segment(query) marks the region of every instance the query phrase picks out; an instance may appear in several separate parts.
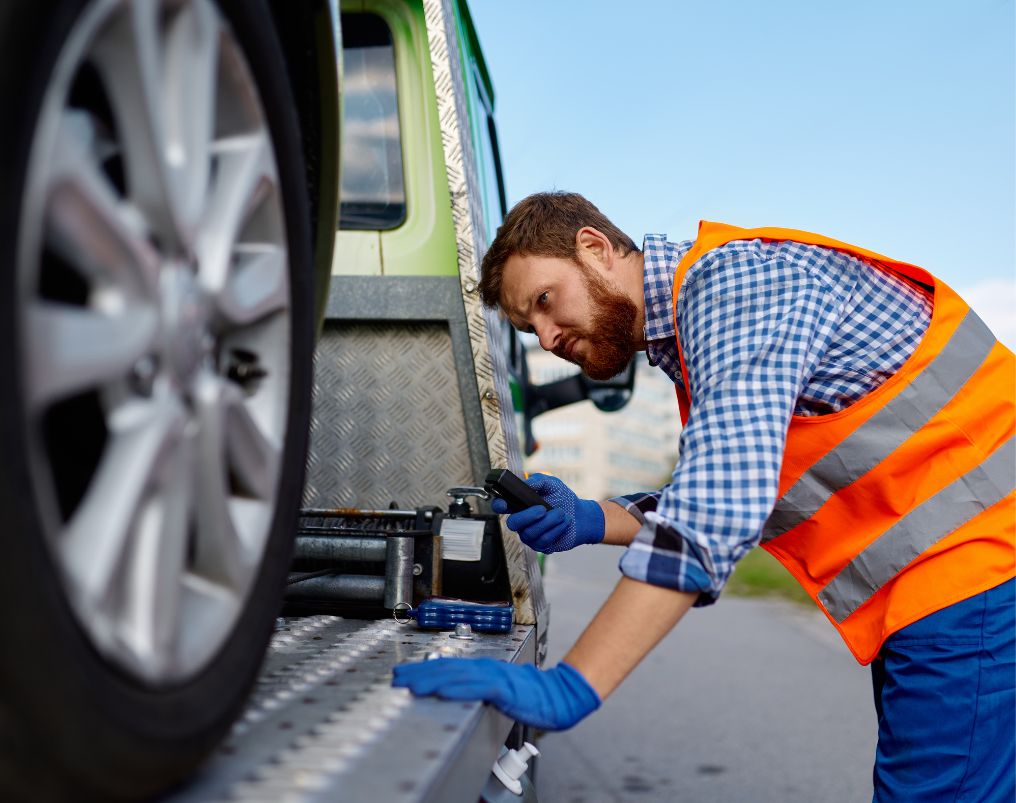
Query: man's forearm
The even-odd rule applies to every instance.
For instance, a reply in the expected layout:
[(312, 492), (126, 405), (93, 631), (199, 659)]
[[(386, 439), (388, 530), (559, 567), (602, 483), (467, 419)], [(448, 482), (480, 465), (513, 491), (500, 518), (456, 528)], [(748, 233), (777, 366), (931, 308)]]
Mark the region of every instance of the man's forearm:
[(602, 543), (625, 546), (629, 545), (640, 528), (640, 521), (616, 502), (608, 501), (599, 502), (604, 514), (605, 533)]
[(565, 662), (576, 668), (604, 700), (669, 631), (673, 628), (695, 601), (697, 593), (675, 591), (623, 577), (615, 589), (575, 644), (564, 658)]

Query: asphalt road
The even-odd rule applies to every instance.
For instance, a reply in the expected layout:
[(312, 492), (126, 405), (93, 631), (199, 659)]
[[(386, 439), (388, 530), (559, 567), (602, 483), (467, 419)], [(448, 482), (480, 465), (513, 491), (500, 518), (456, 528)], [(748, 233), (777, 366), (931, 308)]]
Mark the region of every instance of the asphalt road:
[[(869, 669), (859, 666), (820, 613), (780, 600), (754, 600), (724, 596), (714, 607), (693, 610), (596, 713), (568, 732), (544, 735), (539, 746), (538, 797), (547, 803), (593, 803), (621, 801), (691, 803), (859, 803), (872, 800), (871, 769), (876, 733)], [(587, 547), (548, 557), (545, 581), (551, 606), (549, 666), (561, 658), (617, 582), (620, 548)]]

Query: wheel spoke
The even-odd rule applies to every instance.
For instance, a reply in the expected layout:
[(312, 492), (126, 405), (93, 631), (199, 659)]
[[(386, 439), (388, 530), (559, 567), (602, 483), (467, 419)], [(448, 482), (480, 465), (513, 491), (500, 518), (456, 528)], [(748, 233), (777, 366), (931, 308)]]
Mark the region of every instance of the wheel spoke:
[(176, 655), (177, 662), (185, 665), (194, 660), (193, 656), (207, 653), (209, 645), (221, 640), (221, 623), (234, 621), (241, 607), (242, 597), (233, 589), (194, 573), (185, 573), (183, 580), (180, 614), (182, 625)]
[(108, 314), (93, 309), (37, 300), (30, 305), (27, 316), (28, 330), (28, 353), (26, 357), (30, 408), (37, 410), (57, 400), (126, 376), (135, 362), (152, 348), (158, 326), (157, 313), (144, 305)]
[(147, 240), (140, 224), (131, 219), (131, 210), (120, 201), (113, 186), (99, 168), (86, 139), (93, 134), (86, 114), (79, 112), (66, 112), (62, 115), (52, 166), (49, 206), (47, 212), (47, 241), (56, 252), (92, 283), (111, 284), (134, 296), (153, 298), (158, 276), (159, 257)]
[(166, 67), (167, 121), (168, 127), (167, 160), (180, 221), (189, 234), (194, 231), (203, 212), (209, 183), (216, 97), (220, 26), (211, 5), (205, 0), (196, 0), (189, 4), (171, 21), (166, 40)]
[(164, 44), (160, 16), (160, 4), (153, 2), (134, 2), (127, 4), (96, 44), (92, 57), (102, 76), (113, 106), (119, 134), (123, 143), (127, 179), (130, 198), (143, 212), (160, 237), (166, 239), (166, 245), (181, 245), (174, 194), (171, 188), (167, 155), (166, 95), (164, 85)]
[(192, 508), (192, 444), (185, 438), (164, 459), (162, 469), (154, 479), (154, 487), (138, 518), (135, 536), (123, 572), (124, 609), (119, 634), (146, 673), (153, 676), (166, 669), (163, 664), (174, 652), (180, 625), (179, 612)]
[(120, 589), (116, 579), (123, 572), (124, 559), (132, 544), (145, 509), (166, 468), (174, 466), (183, 436), (184, 411), (176, 400), (129, 402), (110, 419), (111, 441), (83, 501), (65, 529), (57, 546), (72, 587), (86, 611), (93, 611), (109, 604)]
[(264, 198), (272, 192), (276, 182), (274, 165), (266, 136), (264, 132), (217, 141), (215, 147), (218, 163), (217, 177), (210, 197), (205, 220), (198, 239), (199, 274), (203, 285), (213, 296), (221, 293), (229, 278), (232, 253), (243, 223)]
[(229, 442), (231, 396), (234, 391), (230, 382), (209, 374), (202, 377), (195, 392), (196, 412), (199, 428), (195, 481), (197, 541), (192, 568), (200, 576), (235, 587), (241, 587), (253, 564), (255, 555), (248, 554), (232, 512), (231, 501)]
[(246, 494), (262, 500), (273, 498), (281, 455), (280, 447), (273, 442), (255, 419), (246, 405), (240, 392), (237, 390), (230, 394), (226, 434), (227, 451), (231, 468)]
[(215, 298), (217, 310), (228, 326), (237, 327), (248, 325), (289, 307), (288, 263), (284, 249), (273, 245), (260, 246), (241, 246), (237, 248), (238, 264), (232, 271), (224, 288)]

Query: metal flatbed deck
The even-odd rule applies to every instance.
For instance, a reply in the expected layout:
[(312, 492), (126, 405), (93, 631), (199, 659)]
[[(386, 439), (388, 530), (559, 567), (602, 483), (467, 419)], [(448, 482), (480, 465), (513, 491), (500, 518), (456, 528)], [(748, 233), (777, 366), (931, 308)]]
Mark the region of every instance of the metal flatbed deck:
[(237, 801), (273, 803), (315, 803), (319, 801), (372, 801), (379, 803), (475, 801), (513, 723), (489, 705), (413, 697), (407, 690), (390, 687), (392, 667), (403, 662), (423, 659), (429, 654), (491, 657), (520, 662), (536, 661), (535, 628), (517, 625), (510, 634), (475, 634), (472, 640), (459, 640), (448, 632), (423, 631), (390, 620), (362, 621), (326, 615), (281, 619), (247, 709), (219, 750), (188, 785), (165, 798), (166, 803)]

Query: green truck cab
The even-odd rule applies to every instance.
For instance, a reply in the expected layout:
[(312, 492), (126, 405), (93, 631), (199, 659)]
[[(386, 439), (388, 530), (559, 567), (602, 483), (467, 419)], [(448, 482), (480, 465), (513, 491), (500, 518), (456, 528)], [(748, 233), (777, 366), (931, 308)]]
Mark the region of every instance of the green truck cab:
[[(402, 504), (436, 504), (452, 486), (480, 486), (491, 466), (522, 469), (509, 366), (513, 337), (499, 314), (481, 307), (477, 291), (479, 258), (505, 213), (505, 196), (494, 119), (494, 93), (465, 3), (433, 4), (363, 0), (341, 5), (344, 42), (344, 132), (340, 220), (325, 318), (317, 353), (317, 387), (305, 505), (380, 508), (395, 500)], [(519, 621), (535, 623), (538, 617), (531, 600), (533, 562), (511, 532), (504, 535)], [(356, 469), (337, 473), (330, 469), (336, 464)]]

